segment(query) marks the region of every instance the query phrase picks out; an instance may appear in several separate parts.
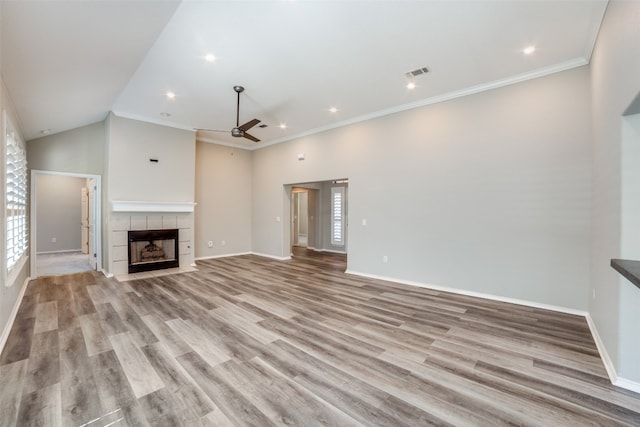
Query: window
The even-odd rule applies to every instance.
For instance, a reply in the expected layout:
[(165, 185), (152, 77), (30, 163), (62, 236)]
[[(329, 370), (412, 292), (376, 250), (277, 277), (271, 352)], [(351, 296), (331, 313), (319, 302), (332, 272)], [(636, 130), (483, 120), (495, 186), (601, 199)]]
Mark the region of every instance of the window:
[(345, 187), (332, 187), (331, 192), (331, 244), (335, 246), (344, 246), (344, 213), (345, 203)]
[(27, 174), (26, 155), (23, 143), (5, 113), (5, 136), (6, 170), (5, 179), (6, 191), (5, 196), (6, 230), (6, 271), (8, 275), (27, 252), (27, 205), (26, 201), (27, 195)]

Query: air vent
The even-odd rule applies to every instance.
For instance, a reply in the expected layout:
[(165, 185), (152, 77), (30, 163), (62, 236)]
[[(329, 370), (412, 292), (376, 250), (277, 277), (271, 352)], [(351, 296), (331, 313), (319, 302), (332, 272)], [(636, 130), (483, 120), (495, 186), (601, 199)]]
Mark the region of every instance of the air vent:
[(429, 72), (429, 70), (427, 67), (423, 67), (418, 69), (410, 71), (406, 73), (405, 74), (407, 78), (411, 78), (419, 76), (425, 74)]

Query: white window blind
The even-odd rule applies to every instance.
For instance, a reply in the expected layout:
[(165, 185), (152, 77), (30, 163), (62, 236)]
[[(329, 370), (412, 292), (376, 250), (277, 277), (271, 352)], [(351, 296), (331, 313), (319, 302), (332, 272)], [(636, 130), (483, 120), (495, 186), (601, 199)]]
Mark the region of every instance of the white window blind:
[(344, 246), (344, 208), (345, 204), (344, 197), (344, 187), (332, 187), (331, 192), (331, 244), (335, 246)]
[(6, 120), (6, 133), (5, 137), (6, 151), (6, 197), (5, 201), (6, 223), (6, 262), (7, 274), (15, 266), (27, 250), (27, 179), (27, 173), (26, 154), (22, 142), (10, 124)]

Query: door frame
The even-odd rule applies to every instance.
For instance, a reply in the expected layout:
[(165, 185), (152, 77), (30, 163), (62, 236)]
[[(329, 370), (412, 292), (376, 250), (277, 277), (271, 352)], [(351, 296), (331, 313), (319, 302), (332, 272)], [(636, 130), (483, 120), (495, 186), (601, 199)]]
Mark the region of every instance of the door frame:
[(101, 176), (92, 174), (72, 173), (41, 170), (31, 170), (30, 181), (30, 271), (31, 277), (36, 277), (37, 272), (36, 266), (37, 220), (37, 208), (36, 193), (37, 177), (41, 175), (50, 175), (81, 178), (88, 179), (94, 179), (96, 187), (95, 192), (95, 226), (93, 232), (95, 245), (96, 271), (102, 271), (102, 205)]

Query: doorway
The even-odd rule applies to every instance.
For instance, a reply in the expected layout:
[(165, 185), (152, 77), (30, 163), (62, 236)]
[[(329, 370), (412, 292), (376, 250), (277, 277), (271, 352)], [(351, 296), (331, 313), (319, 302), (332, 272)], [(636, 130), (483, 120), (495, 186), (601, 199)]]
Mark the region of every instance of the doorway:
[(347, 193), (348, 181), (344, 179), (295, 184), (290, 186), (285, 186), (289, 197), (290, 209), (290, 253), (294, 254), (295, 250), (306, 249), (318, 252), (332, 252), (340, 254), (347, 254)]
[(31, 235), (30, 248), (31, 278), (37, 277), (82, 272), (102, 269), (101, 255), (100, 194), (100, 176), (96, 175), (65, 173), (33, 170), (31, 174), (31, 196), (30, 223)]
[[(292, 245), (302, 247), (309, 247), (309, 240), (310, 221), (312, 227), (315, 226), (314, 221), (315, 221), (313, 213), (309, 207), (309, 193), (314, 190), (295, 188), (292, 191), (292, 236), (293, 240)], [(314, 199), (312, 192), (312, 199)]]

